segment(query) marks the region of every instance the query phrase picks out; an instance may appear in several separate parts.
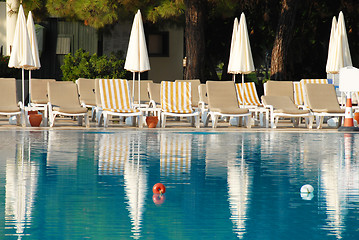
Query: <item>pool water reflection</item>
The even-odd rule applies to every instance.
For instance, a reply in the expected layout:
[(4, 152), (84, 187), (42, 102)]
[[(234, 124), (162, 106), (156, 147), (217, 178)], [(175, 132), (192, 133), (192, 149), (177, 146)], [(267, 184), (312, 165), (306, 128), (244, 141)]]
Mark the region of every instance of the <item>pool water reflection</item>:
[[(2, 131), (0, 151), (1, 217), (4, 226), (0, 230), (1, 239), (212, 239), (289, 239), (325, 239), (355, 239), (359, 237), (359, 168), (357, 144), (359, 135), (339, 133), (309, 133), (259, 132), (250, 133), (234, 132), (205, 132), (133, 131), (126, 130), (110, 132), (64, 131)], [(300, 189), (303, 184), (311, 184), (315, 189), (312, 198), (301, 198)], [(163, 183), (167, 190), (163, 198), (153, 195), (152, 188), (157, 181)]]

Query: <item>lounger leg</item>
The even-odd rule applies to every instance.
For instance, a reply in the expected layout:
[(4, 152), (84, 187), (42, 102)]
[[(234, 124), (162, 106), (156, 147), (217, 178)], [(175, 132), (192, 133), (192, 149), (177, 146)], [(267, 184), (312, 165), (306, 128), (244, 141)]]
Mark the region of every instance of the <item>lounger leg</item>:
[(276, 128), (275, 123), (275, 121), (273, 113), (271, 113), (271, 128)]
[[(308, 119), (309, 122), (307, 127), (310, 129), (312, 129), (313, 123), (314, 118), (313, 120), (314, 117), (313, 116), (309, 116)], [(306, 119), (305, 121), (307, 121)]]
[(86, 128), (89, 128), (90, 124), (89, 123), (89, 118), (88, 114), (85, 114), (84, 117), (85, 124)]
[(162, 124), (162, 128), (165, 128), (166, 120), (166, 115), (162, 113), (162, 118), (161, 116), (162, 122), (161, 121)]
[(143, 128), (144, 117), (142, 114), (137, 116), (138, 122), (138, 126), (139, 128)]
[(319, 116), (317, 119), (317, 129), (321, 129), (323, 124), (324, 118), (325, 117)]
[(78, 126), (82, 126), (83, 118), (83, 116), (78, 116), (77, 122), (78, 120)]
[(194, 119), (196, 123), (196, 128), (200, 128), (200, 115), (199, 114), (195, 116)]
[(211, 114), (209, 112), (206, 116), (205, 120), (204, 121), (204, 127), (207, 127), (209, 122), (209, 119), (212, 118), (213, 119)]
[(341, 127), (343, 119), (343, 117), (339, 117), (338, 122), (338, 128)]
[(274, 121), (274, 125), (273, 128), (276, 128), (279, 120), (279, 116), (277, 116)]
[(101, 114), (103, 115), (103, 119), (104, 127), (107, 128), (108, 127), (108, 123), (109, 119), (108, 118), (108, 114), (106, 113)]
[(298, 118), (293, 118), (293, 119), (292, 122), (293, 120), (293, 125), (294, 127), (298, 127), (300, 118), (296, 117)]
[(91, 121), (94, 122), (96, 121), (96, 108), (94, 107), (91, 108), (91, 114), (92, 112), (91, 117)]
[(54, 125), (55, 119), (57, 114), (52, 114), (54, 115), (50, 116), (50, 127), (53, 127)]
[(218, 115), (214, 115), (213, 113), (212, 118), (212, 128), (216, 128), (218, 120)]

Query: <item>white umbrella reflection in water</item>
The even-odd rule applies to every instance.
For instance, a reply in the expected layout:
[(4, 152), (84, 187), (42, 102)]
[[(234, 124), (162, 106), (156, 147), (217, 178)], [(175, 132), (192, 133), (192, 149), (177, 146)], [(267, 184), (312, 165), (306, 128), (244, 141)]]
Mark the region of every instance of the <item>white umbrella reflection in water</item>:
[[(327, 224), (330, 231), (339, 239), (341, 239), (346, 225), (346, 216), (349, 212), (351, 205), (356, 205), (359, 201), (359, 196), (357, 192), (359, 188), (359, 164), (354, 157), (358, 153), (354, 153), (355, 145), (353, 134), (349, 133), (345, 133), (339, 153), (330, 158), (326, 158), (322, 159), (321, 168), (320, 181), (323, 200), (322, 200), (326, 205)], [(348, 216), (349, 221), (350, 216)]]
[(238, 238), (243, 238), (245, 231), (245, 222), (247, 218), (247, 212), (249, 196), (249, 188), (251, 184), (250, 178), (247, 165), (244, 158), (244, 143), (242, 138), (242, 148), (241, 159), (229, 158), (227, 169), (228, 169), (227, 175), (228, 189), (229, 202), (231, 215), (231, 219), (234, 225), (234, 228), (237, 234)]
[[(23, 139), (16, 143), (14, 143), (15, 159), (9, 157), (6, 164), (5, 207), (5, 225), (7, 229), (16, 229), (16, 233), (5, 234), (11, 236), (17, 236), (18, 239), (22, 239), (22, 237), (27, 235), (25, 231), (31, 223), (31, 218), (34, 202), (34, 197), (37, 185), (38, 166), (31, 162), (29, 149), (25, 150), (24, 143), (24, 136), (22, 136)], [(27, 152), (28, 156), (24, 156)]]
[(145, 166), (141, 164), (140, 155), (140, 135), (135, 136), (137, 137), (129, 139), (130, 147), (130, 158), (124, 167), (124, 177), (125, 189), (126, 197), (128, 201), (128, 205), (129, 215), (131, 219), (132, 227), (131, 231), (134, 239), (139, 239), (141, 236), (141, 225), (143, 216), (142, 216), (145, 209), (145, 199), (147, 192), (147, 176)]

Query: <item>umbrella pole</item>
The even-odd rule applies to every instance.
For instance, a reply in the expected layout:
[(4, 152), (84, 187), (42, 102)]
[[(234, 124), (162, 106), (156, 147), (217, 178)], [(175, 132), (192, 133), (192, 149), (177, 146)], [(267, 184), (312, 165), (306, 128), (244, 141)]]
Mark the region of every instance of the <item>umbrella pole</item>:
[(132, 94), (132, 103), (134, 106), (134, 93), (135, 89), (134, 91), (135, 83), (135, 72), (133, 72), (133, 79)]
[(139, 108), (141, 108), (140, 97), (140, 72), (138, 72), (138, 100)]
[(234, 84), (235, 82), (235, 74), (234, 73), (232, 77)]
[(30, 96), (31, 82), (31, 70), (29, 70), (29, 77), (28, 92), (28, 96), (29, 102), (28, 100), (28, 105), (30, 105)]
[(242, 74), (242, 87), (241, 85), (242, 89), (241, 87), (242, 102), (242, 106), (244, 107), (244, 100), (245, 102), (244, 95), (244, 74)]
[(25, 106), (24, 88), (24, 68), (22, 68), (22, 101)]

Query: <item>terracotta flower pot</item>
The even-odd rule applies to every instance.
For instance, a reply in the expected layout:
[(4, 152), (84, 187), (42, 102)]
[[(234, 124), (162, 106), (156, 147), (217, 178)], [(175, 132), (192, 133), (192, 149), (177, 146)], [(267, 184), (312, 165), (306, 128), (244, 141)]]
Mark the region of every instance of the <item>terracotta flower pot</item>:
[(28, 111), (28, 115), (38, 114), (38, 111)]
[(158, 117), (156, 116), (150, 116), (146, 117), (146, 122), (148, 127), (151, 128), (156, 128), (156, 126), (158, 122)]
[(42, 119), (42, 115), (40, 114), (30, 114), (29, 117), (29, 121), (32, 127), (39, 127), (41, 123)]

